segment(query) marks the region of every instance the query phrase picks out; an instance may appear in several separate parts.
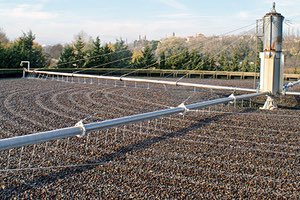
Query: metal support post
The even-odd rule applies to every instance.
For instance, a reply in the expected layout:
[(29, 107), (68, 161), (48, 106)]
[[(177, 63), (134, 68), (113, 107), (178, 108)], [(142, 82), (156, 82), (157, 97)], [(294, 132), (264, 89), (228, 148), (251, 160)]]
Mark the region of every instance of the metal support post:
[(276, 103), (274, 99), (274, 96), (270, 95), (269, 96), (268, 94), (267, 99), (263, 107), (260, 107), (261, 110), (273, 110), (278, 108)]

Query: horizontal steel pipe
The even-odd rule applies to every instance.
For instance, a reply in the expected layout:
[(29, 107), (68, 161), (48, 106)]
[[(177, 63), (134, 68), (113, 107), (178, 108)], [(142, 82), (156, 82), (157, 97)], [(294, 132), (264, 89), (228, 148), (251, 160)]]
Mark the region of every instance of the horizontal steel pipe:
[[(167, 85), (180, 86), (192, 87), (199, 88), (215, 89), (220, 90), (240, 91), (249, 92), (256, 92), (256, 89), (244, 88), (235, 87), (221, 86), (203, 84), (187, 83), (183, 82), (165, 81), (160, 80), (142, 79), (132, 78), (122, 77), (104, 76), (100, 76), (81, 74), (74, 74), (70, 73), (52, 72), (42, 71), (26, 70), (25, 68), (25, 72), (34, 73), (46, 74), (51, 75), (64, 76), (73, 77), (86, 78), (105, 79), (110, 80), (127, 81), (136, 82), (151, 83)], [(296, 95), (300, 96), (300, 92), (287, 92), (284, 94), (289, 95)], [(300, 83), (298, 81), (294, 83), (293, 82), (293, 86)]]
[(300, 92), (287, 92), (284, 94), (289, 95), (291, 95), (300, 96)]
[(26, 72), (33, 73), (45, 74), (49, 75), (66, 76), (71, 77), (88, 78), (103, 79), (112, 80), (127, 81), (134, 82), (151, 83), (167, 85), (180, 86), (192, 87), (199, 88), (215, 89), (222, 90), (240, 91), (249, 92), (256, 92), (256, 90), (255, 89), (243, 88), (235, 87), (221, 86), (202, 84), (198, 84), (181, 82), (169, 81), (158, 80), (144, 79), (133, 78), (123, 77), (104, 76), (100, 76), (83, 74), (81, 74), (64, 73), (56, 72), (39, 71), (29, 70), (25, 70)]
[(186, 106), (186, 108), (191, 110), (194, 109), (204, 108), (210, 106), (226, 103), (234, 101), (243, 100), (252, 98), (263, 95), (268, 95), (269, 93), (267, 92), (263, 92), (265, 93), (260, 93), (248, 94), (236, 96), (231, 96), (224, 98), (217, 99), (213, 100), (207, 101), (191, 104)]
[(3, 139), (0, 140), (0, 150), (2, 150), (14, 148), (33, 144), (36, 144), (48, 141), (60, 139), (75, 136), (73, 135), (78, 135), (82, 134), (82, 129), (79, 127), (68, 127), (70, 128), (57, 129), (57, 130), (42, 132), (26, 135)]
[(14, 148), (32, 144), (37, 144), (43, 142), (59, 139), (75, 136), (79, 136), (92, 131), (101, 130), (115, 127), (123, 125), (137, 122), (146, 121), (157, 118), (185, 112), (189, 110), (204, 108), (210, 106), (221, 104), (243, 99), (247, 99), (252, 98), (263, 95), (267, 95), (269, 93), (256, 93), (252, 94), (249, 94), (237, 96), (232, 95), (228, 97), (212, 100), (196, 103), (184, 106), (184, 105), (177, 107), (156, 111), (140, 114), (134, 115), (113, 119), (97, 122), (86, 124), (81, 127), (72, 127), (44, 132), (42, 132), (10, 138), (2, 139), (0, 141), (0, 150), (2, 150)]
[(296, 85), (300, 84), (300, 80), (297, 81), (288, 83), (286, 86), (288, 88), (290, 88)]
[(178, 113), (182, 113), (186, 110), (184, 108), (180, 107), (174, 107), (176, 108), (171, 108), (157, 111), (146, 113), (129, 116), (113, 119), (100, 122), (90, 123), (91, 124), (86, 124), (85, 127), (88, 132), (97, 130), (106, 129), (118, 126), (129, 124), (137, 122), (146, 121), (157, 118), (174, 114)]

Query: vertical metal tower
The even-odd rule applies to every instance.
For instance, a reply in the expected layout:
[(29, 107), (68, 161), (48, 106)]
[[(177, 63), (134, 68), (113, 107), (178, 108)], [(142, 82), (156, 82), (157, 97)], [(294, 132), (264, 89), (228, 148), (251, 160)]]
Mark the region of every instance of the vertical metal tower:
[(265, 104), (261, 109), (271, 110), (277, 107), (274, 101), (274, 96), (282, 94), (283, 88), (283, 74), (284, 56), (282, 53), (283, 29), (283, 22), (284, 18), (281, 14), (276, 12), (275, 7), (275, 3), (273, 3), (273, 9), (263, 17), (263, 42), (264, 52), (260, 53), (261, 66), (260, 73), (260, 92), (268, 92), (270, 93)]

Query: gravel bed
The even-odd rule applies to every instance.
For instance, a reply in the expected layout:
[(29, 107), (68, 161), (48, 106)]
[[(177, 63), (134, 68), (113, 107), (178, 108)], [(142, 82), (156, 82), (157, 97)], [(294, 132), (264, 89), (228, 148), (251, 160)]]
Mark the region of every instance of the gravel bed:
[[(241, 102), (234, 105), (230, 104), (214, 106), (180, 115), (180, 114), (110, 129), (93, 132), (82, 138), (77, 137), (48, 142), (0, 152), (0, 199), (141, 199), (300, 199), (300, 154), (299, 97), (288, 96), (277, 98), (279, 109), (272, 111), (263, 111), (258, 109), (264, 102), (265, 96)], [(178, 106), (184, 101), (186, 104), (229, 96), (231, 91), (220, 91), (158, 85), (153, 84), (90, 80), (76, 79), (72, 82), (40, 79), (14, 79), (0, 80), (0, 138), (4, 138), (72, 126), (81, 120), (87, 123)], [(254, 80), (183, 79), (186, 82), (190, 82), (251, 88)], [(291, 89), (300, 92), (300, 86)]]

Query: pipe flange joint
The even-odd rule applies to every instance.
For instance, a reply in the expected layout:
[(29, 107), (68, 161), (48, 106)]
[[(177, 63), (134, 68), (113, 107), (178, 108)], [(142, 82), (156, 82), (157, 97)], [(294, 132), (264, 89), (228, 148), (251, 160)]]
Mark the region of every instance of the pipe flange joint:
[(184, 105), (186, 104), (182, 103), (177, 107), (185, 109), (184, 110), (184, 112), (180, 114), (182, 114), (183, 115), (189, 111), (189, 109)]
[(236, 103), (236, 98), (234, 94), (232, 94), (228, 97), (231, 98), (233, 98), (233, 101), (230, 101), (231, 104), (235, 103), (234, 104)]
[(80, 138), (86, 135), (86, 129), (84, 125), (82, 120), (79, 121), (79, 122), (75, 124), (75, 127), (79, 127), (82, 131), (82, 133), (78, 135), (77, 136), (77, 137), (81, 137)]

